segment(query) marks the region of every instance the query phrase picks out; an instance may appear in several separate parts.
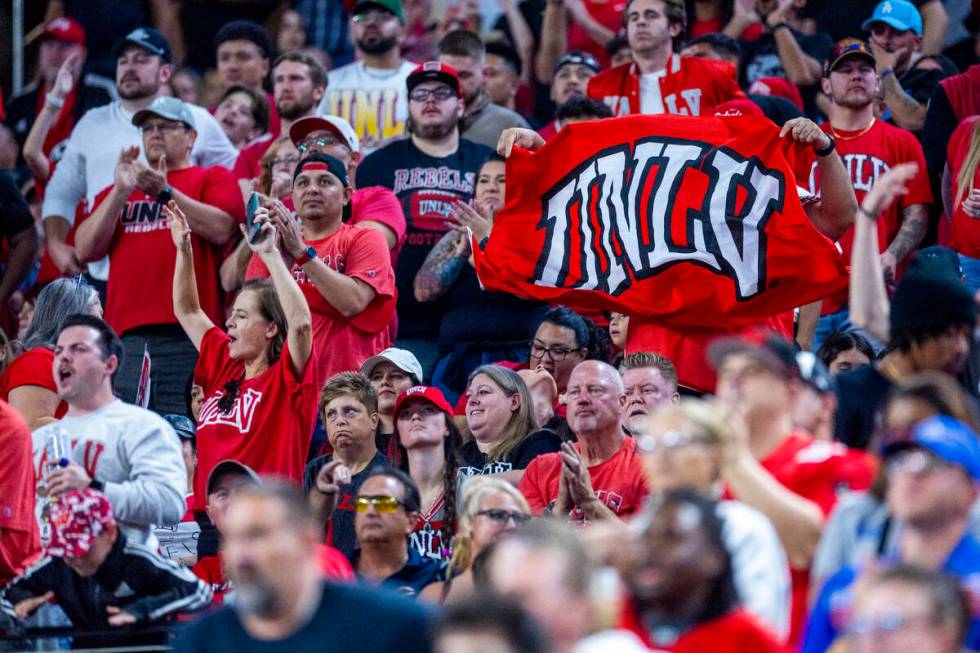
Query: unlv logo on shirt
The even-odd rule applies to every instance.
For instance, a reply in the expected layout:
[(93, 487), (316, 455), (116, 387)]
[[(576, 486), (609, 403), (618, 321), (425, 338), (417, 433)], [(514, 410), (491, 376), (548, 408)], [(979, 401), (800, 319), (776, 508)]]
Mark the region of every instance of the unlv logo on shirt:
[(219, 391), (205, 400), (201, 409), (198, 429), (208, 425), (224, 425), (233, 427), (244, 433), (249, 432), (256, 408), (263, 397), (263, 393), (254, 389), (247, 389), (236, 398), (230, 411), (226, 413), (222, 411), (218, 404), (225, 395), (225, 391)]
[[(867, 193), (880, 176), (891, 169), (888, 163), (873, 155), (861, 153), (840, 154), (855, 191)], [(811, 166), (809, 181), (810, 192), (817, 193), (819, 185), (817, 178), (817, 161), (814, 161)]]
[(143, 233), (155, 230), (167, 229), (167, 218), (161, 209), (161, 205), (154, 201), (139, 200), (127, 202), (122, 211), (120, 221), (125, 233)]
[[(530, 283), (548, 287), (603, 291), (617, 297), (636, 282), (651, 277), (676, 263), (691, 262), (734, 280), (738, 300), (748, 299), (765, 289), (766, 225), (773, 213), (782, 211), (787, 179), (780, 171), (767, 169), (757, 158), (703, 142), (665, 137), (653, 137), (599, 151), (572, 171), (542, 196), (542, 213), (537, 228), (548, 231)], [(686, 245), (675, 241), (675, 234), (686, 234)]]

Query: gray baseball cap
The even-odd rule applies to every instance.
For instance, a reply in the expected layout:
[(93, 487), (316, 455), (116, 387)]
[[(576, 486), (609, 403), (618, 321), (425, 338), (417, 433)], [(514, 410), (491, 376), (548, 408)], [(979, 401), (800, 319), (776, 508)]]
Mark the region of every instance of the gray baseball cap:
[(195, 128), (195, 124), (193, 116), (186, 103), (177, 98), (169, 96), (162, 96), (155, 99), (148, 108), (139, 111), (133, 116), (132, 124), (139, 127), (151, 116), (155, 115), (170, 120), (182, 122), (190, 128)]

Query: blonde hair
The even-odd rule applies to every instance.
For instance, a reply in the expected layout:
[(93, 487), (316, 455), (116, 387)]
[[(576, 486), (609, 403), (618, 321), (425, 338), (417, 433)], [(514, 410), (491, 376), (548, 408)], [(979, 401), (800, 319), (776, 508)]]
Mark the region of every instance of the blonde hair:
[(520, 444), (529, 433), (539, 428), (533, 409), (533, 401), (524, 380), (514, 371), (496, 364), (480, 366), (470, 374), (467, 384), (467, 390), (478, 375), (485, 375), (508, 397), (516, 395), (520, 398), (520, 404), (516, 410), (512, 412), (500, 436), (487, 453), (487, 460), (493, 462), (503, 460)]
[(728, 427), (721, 412), (714, 406), (703, 400), (690, 398), (682, 398), (678, 403), (665, 405), (655, 410), (648, 419), (652, 419), (662, 416), (677, 416), (710, 442), (711, 446), (720, 446), (727, 438)]
[(957, 193), (953, 204), (954, 208), (961, 203), (965, 195), (972, 186), (973, 179), (977, 169), (980, 164), (980, 119), (974, 120), (970, 144), (962, 165), (958, 173), (956, 178), (958, 186)]
[(459, 504), (458, 525), (452, 548), (453, 552), (449, 567), (450, 571), (469, 568), (475, 556), (472, 545), (471, 536), (472, 526), (477, 514), (482, 498), (489, 493), (495, 492), (509, 496), (525, 514), (531, 514), (529, 505), (524, 497), (516, 487), (508, 482), (492, 476), (475, 476), (464, 480), (462, 488), (462, 497)]

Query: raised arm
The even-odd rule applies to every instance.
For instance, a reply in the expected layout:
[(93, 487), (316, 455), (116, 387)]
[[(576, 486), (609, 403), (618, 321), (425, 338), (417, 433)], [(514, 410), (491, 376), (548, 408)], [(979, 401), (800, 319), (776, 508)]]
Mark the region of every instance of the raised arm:
[[(835, 241), (842, 237), (847, 230), (853, 223), (853, 217), (858, 205), (851, 183), (843, 163), (836, 151), (831, 151), (822, 156), (817, 155), (818, 168), (820, 172), (821, 184), (820, 202), (809, 207), (807, 213), (814, 226), (827, 237)], [(830, 137), (809, 119), (801, 117), (789, 120), (783, 126), (780, 132), (780, 137), (787, 137), (799, 143), (813, 147), (815, 152), (822, 150), (830, 145)]]
[(531, 66), (534, 50), (534, 37), (515, 0), (501, 0), (500, 5), (502, 9), (512, 36), (515, 48), (521, 58), (522, 66), (521, 82), (528, 84), (532, 81)]
[(186, 218), (179, 206), (172, 200), (167, 206), (168, 223), (176, 250), (176, 258), (173, 282), (173, 298), (174, 314), (183, 329), (196, 348), (200, 351), (203, 338), (206, 332), (215, 326), (201, 307), (197, 290), (196, 277), (193, 262), (193, 252), (191, 240), (191, 231)]
[(50, 175), (50, 162), (43, 151), (43, 145), (51, 128), (55, 124), (64, 104), (64, 99), (70, 92), (75, 83), (73, 72), (80, 56), (76, 53), (67, 58), (59, 69), (54, 86), (45, 96), (45, 101), (30, 130), (23, 146), (23, 154), (24, 158), (37, 180), (47, 182)]
[(534, 60), (534, 73), (537, 81), (550, 86), (555, 67), (567, 48), (568, 14), (563, 0), (546, 0), (541, 31), (541, 42)]
[[(261, 224), (263, 233), (255, 244), (248, 244), (254, 254), (258, 255), (269, 271), (271, 280), (287, 320), (288, 327), (287, 340), (293, 372), (299, 378), (303, 377), (312, 352), (312, 316), (307, 302), (302, 292), (285, 263), (279, 249), (276, 228), (268, 210), (263, 207), (256, 211), (255, 220)], [(245, 229), (243, 224), (242, 229), (244, 235)], [(312, 267), (308, 263), (306, 268)]]
[(851, 277), (849, 293), (849, 318), (852, 323), (867, 330), (878, 339), (887, 341), (889, 333), (889, 302), (882, 271), (876, 222), (880, 213), (889, 207), (896, 198), (909, 192), (907, 184), (917, 174), (918, 166), (914, 163), (903, 163), (892, 168), (878, 179), (864, 198), (855, 218), (855, 233), (851, 259)]
[(116, 164), (112, 186), (108, 194), (88, 218), (80, 224), (76, 232), (75, 245), (77, 255), (82, 262), (99, 260), (108, 254), (119, 217), (137, 183), (135, 163), (139, 155), (139, 148), (134, 146), (122, 150)]

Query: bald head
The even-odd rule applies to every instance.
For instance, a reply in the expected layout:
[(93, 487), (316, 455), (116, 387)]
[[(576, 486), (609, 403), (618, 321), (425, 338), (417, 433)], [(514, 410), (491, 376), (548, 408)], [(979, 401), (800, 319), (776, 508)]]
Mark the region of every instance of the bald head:
[(623, 381), (615, 368), (603, 362), (590, 360), (583, 362), (576, 366), (570, 376), (566, 394), (568, 405), (568, 424), (579, 439), (609, 435), (619, 431), (620, 411), (620, 401), (624, 394)]

